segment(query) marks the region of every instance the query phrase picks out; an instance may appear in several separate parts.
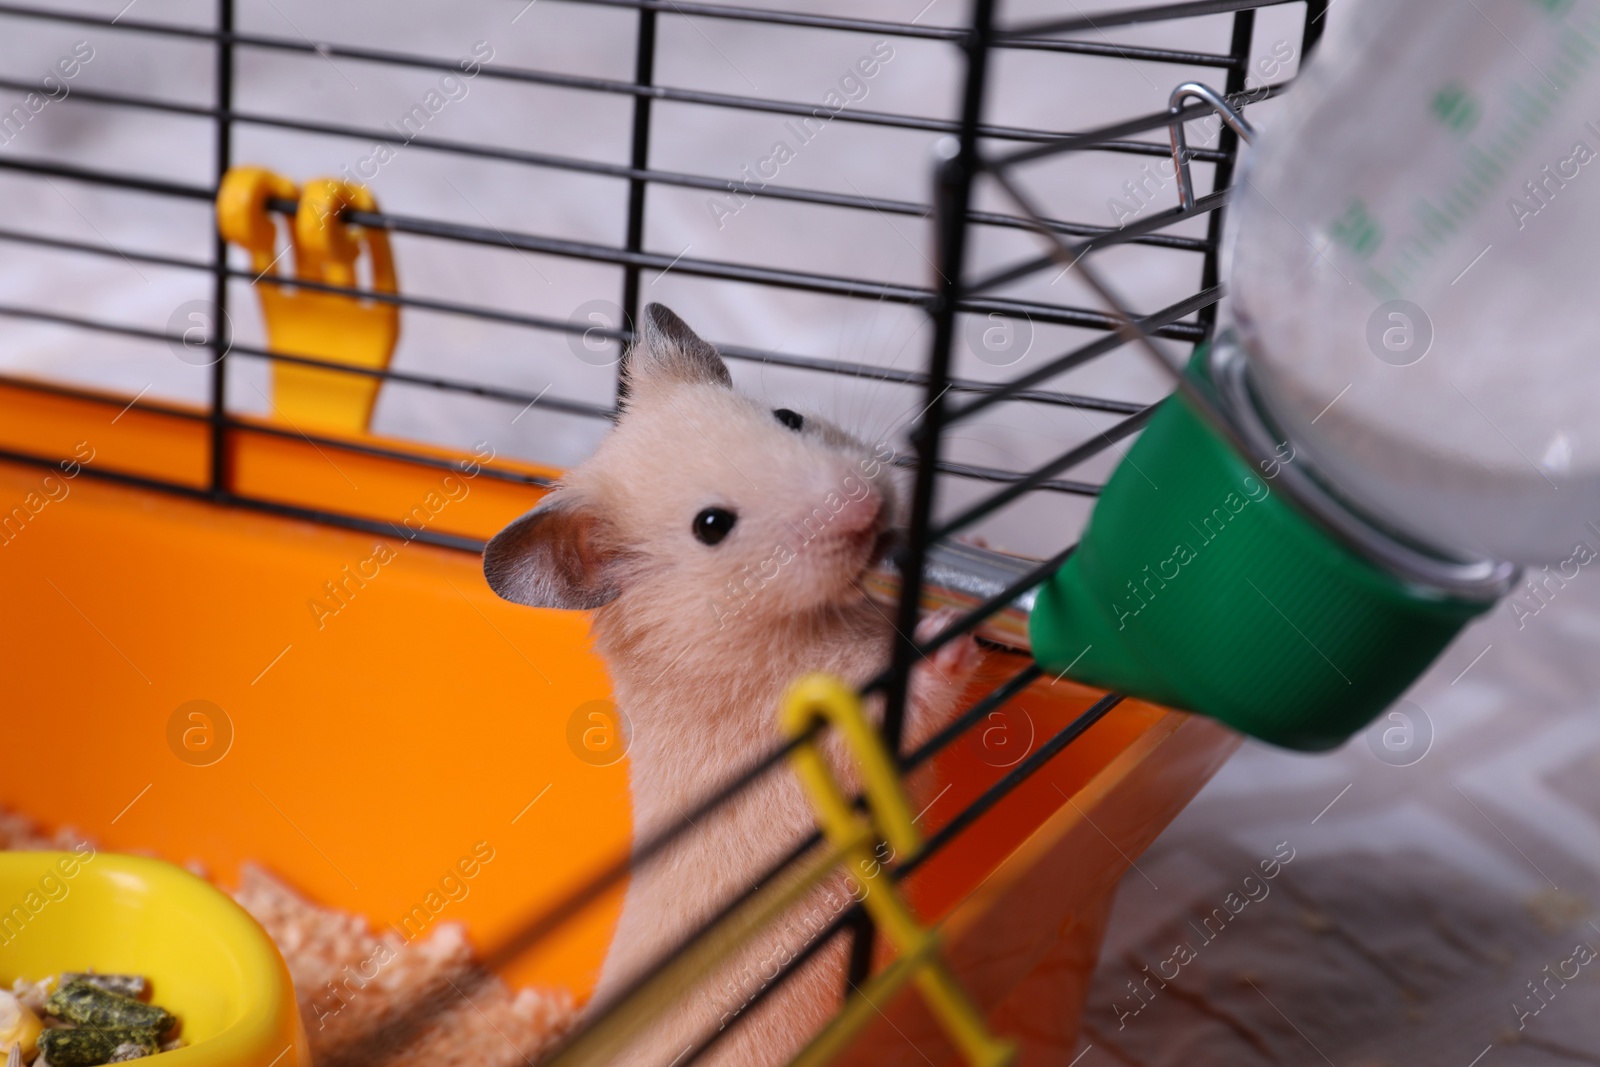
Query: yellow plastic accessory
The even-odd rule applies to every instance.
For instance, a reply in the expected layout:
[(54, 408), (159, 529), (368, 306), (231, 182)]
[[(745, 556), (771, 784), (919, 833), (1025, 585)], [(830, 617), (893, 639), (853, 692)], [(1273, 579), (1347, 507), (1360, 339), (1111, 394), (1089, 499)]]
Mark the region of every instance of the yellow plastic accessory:
[[(898, 856), (911, 857), (921, 848), (921, 841), (893, 763), (867, 719), (855, 691), (833, 676), (815, 673), (795, 683), (783, 702), (780, 724), (790, 738), (800, 737), (820, 719), (831, 721), (852, 753), (862, 775), (871, 821), (858, 812), (837, 784), (816, 740), (800, 745), (791, 757), (797, 776), (812, 798), (824, 835), (855, 869), (871, 869), (877, 862), (871, 847), (879, 838), (892, 846)], [(899, 954), (895, 962), (861, 988), (792, 1063), (809, 1067), (829, 1063), (900, 988), (913, 980), (967, 1062), (981, 1067), (1004, 1067), (1015, 1060), (1015, 1046), (990, 1034), (983, 1018), (940, 956), (937, 934), (921, 927), (903, 897), (892, 887), (883, 884), (865, 895), (862, 903)]]
[(161, 1056), (162, 1067), (312, 1067), (288, 969), (264, 930), (226, 895), (183, 869), (152, 859), (98, 852), (86, 844), (71, 852), (0, 852), (0, 982), (8, 988), (17, 977), (35, 981), (65, 971), (139, 974), (149, 978), (154, 1000), (179, 1017), (187, 1046)]
[[(395, 304), (261, 281), (262, 277), (285, 278), (279, 267), (285, 252), (293, 251), (294, 278), (345, 288), (359, 288), (356, 265), (364, 244), (370, 266), (370, 291), (397, 293), (396, 273), (386, 232), (348, 224), (341, 216), (346, 209), (374, 213), (376, 205), (367, 187), (327, 178), (311, 180), (302, 191), (286, 179), (260, 167), (235, 167), (226, 174), (218, 192), (217, 215), (221, 236), (249, 251), (271, 351), (375, 370), (388, 367), (399, 333), (399, 307)], [(273, 364), (273, 406), (276, 414), (297, 429), (361, 434), (366, 431), (380, 382), (377, 377), (280, 362)], [(267, 201), (296, 199), (300, 202), (289, 234), (289, 247), (279, 252), (277, 226), (268, 211)]]

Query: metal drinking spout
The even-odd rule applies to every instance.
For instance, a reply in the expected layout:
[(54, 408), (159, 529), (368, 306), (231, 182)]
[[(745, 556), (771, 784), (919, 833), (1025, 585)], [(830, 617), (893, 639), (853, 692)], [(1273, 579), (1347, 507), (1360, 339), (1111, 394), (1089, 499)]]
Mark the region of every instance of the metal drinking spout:
[[(1040, 564), (1036, 561), (958, 542), (930, 546), (925, 559), (922, 604), (926, 612), (952, 607), (965, 613), (995, 598)], [(1036, 586), (1019, 595), (983, 621), (974, 631), (977, 637), (1022, 652), (1030, 652), (1029, 621), (1038, 591)], [(874, 601), (889, 608), (898, 604), (903, 579), (895, 561), (896, 553), (891, 552), (863, 578), (863, 588)]]

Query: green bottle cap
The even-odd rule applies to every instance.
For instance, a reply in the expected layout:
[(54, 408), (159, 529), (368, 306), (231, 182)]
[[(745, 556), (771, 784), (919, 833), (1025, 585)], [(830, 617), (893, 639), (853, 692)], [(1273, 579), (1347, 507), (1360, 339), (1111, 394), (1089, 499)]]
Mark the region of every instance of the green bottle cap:
[[(1290, 499), (1286, 448), (1279, 460), (1255, 465), (1242, 458), (1181, 394), (1164, 402), (1105, 486), (1077, 551), (1040, 591), (1029, 623), (1033, 652), (1041, 666), (1083, 682), (1213, 717), (1244, 733), (1291, 749), (1333, 749), (1364, 727), (1422, 673), (1469, 620), (1490, 608), (1509, 581), (1504, 565), (1472, 595), (1432, 588), (1368, 561)], [(1202, 349), (1188, 371), (1198, 386), (1212, 390), (1211, 363)]]

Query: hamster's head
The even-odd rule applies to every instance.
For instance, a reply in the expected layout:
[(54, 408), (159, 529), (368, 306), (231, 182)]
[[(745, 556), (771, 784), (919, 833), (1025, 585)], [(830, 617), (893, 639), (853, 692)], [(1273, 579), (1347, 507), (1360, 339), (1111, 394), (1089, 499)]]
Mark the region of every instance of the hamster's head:
[(537, 607), (592, 609), (613, 605), (637, 621), (700, 632), (794, 621), (862, 601), (861, 576), (884, 553), (897, 512), (887, 446), (876, 451), (810, 413), (767, 406), (734, 391), (723, 358), (669, 309), (653, 303), (642, 314), (641, 337), (624, 364), (627, 399), (616, 426), (589, 460), (575, 468), (535, 508), (496, 534), (484, 552), (484, 573), (491, 587), (503, 598)]

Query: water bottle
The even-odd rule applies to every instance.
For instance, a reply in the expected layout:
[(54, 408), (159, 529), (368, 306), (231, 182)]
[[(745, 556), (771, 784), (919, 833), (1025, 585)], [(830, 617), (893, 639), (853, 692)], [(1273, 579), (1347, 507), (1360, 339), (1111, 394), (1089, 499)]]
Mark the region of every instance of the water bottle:
[(1105, 486), (1076, 554), (1023, 604), (1032, 653), (1046, 670), (1217, 718), (1250, 735), (1303, 751), (1333, 748), (1364, 727), (1420, 675), (1469, 621), (1492, 607), (1518, 581), (1518, 565), (1544, 565), (1540, 579), (1569, 580), (1600, 554), (1600, 351), (1600, 295), (1592, 291), (1600, 229), (1600, 0), (1346, 0), (1341, 35), (1330, 37), (1247, 154), (1235, 184), (1223, 265), (1230, 296), (1217, 341), (1194, 354), (1181, 393), (1165, 401)]
[(1600, 303), (1588, 291), (1600, 216), (1600, 38), (1597, 0), (1354, 0), (1339, 12), (1347, 29), (1316, 57), (1245, 159), (1234, 192), (1225, 268), (1231, 298), (1223, 333), (1190, 363), (1188, 395), (1167, 401), (1108, 483), (1077, 553), (1039, 593), (1029, 625), (1035, 657), (1082, 679), (1212, 715), (1251, 735), (1310, 751), (1337, 746), (1395, 700), (1473, 617), (1490, 608), (1516, 581), (1516, 564), (1552, 564), (1570, 579), (1600, 546), (1600, 363), (1587, 350), (1600, 339)]
[(1349, 10), (1352, 32), (1292, 91), (1288, 114), (1263, 136), (1236, 188), (1229, 279), (1237, 337), (1263, 410), (1321, 479), (1373, 519), (1436, 550), (1540, 564), (1564, 561), (1600, 514), (1600, 304), (1591, 290), (1600, 225), (1600, 138), (1600, 5), (1579, 0), (1479, 0), (1475, 3), (1385, 0)]

